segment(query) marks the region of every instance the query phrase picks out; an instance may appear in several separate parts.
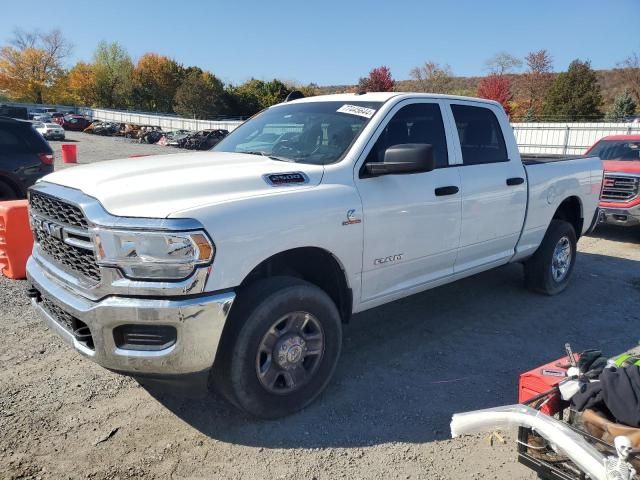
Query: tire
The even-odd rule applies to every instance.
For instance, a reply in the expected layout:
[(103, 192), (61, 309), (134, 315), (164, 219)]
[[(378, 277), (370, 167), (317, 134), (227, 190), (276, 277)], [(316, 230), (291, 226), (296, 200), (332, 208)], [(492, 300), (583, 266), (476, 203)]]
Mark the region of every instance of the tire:
[(0, 180), (0, 201), (5, 201), (18, 199), (19, 197), (11, 186), (4, 182)]
[[(311, 403), (326, 387), (333, 375), (340, 355), (342, 343), (342, 323), (337, 307), (329, 296), (317, 286), (302, 280), (290, 277), (272, 277), (255, 283), (239, 293), (234, 303), (222, 341), (218, 357), (211, 374), (212, 384), (234, 405), (250, 415), (267, 419), (282, 417), (294, 413)], [(304, 325), (303, 329), (298, 332), (294, 327)]]
[[(577, 248), (576, 234), (572, 225), (566, 221), (553, 219), (540, 246), (533, 256), (525, 262), (525, 277), (528, 288), (535, 292), (551, 296), (562, 292), (567, 286), (575, 265)], [(554, 253), (558, 253), (558, 257), (554, 266)], [(568, 259), (563, 254), (563, 250), (568, 255)]]

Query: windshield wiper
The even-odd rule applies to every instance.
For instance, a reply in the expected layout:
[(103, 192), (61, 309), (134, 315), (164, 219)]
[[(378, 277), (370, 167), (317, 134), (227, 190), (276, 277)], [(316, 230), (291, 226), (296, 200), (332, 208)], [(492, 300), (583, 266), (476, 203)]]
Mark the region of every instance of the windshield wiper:
[(275, 156), (263, 151), (244, 151), (242, 152), (237, 152), (239, 153), (243, 153), (253, 155), (258, 155), (265, 156), (273, 160), (287, 162), (295, 162), (295, 160), (290, 159), (282, 157)]

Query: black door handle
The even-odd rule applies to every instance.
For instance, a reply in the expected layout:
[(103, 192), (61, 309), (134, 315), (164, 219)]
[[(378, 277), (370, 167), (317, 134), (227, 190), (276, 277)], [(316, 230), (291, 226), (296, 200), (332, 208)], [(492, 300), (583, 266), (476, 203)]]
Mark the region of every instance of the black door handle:
[(438, 196), (452, 195), (458, 193), (459, 191), (459, 187), (455, 186), (447, 186), (443, 187), (439, 187), (435, 189), (435, 195)]
[(523, 184), (525, 180), (521, 177), (512, 177), (514, 178), (509, 178), (506, 180), (506, 184), (509, 186), (514, 186)]

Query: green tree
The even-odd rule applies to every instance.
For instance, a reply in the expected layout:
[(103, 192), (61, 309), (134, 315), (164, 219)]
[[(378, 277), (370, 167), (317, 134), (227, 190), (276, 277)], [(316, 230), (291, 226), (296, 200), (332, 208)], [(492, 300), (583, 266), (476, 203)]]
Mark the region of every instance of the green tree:
[(601, 92), (595, 73), (591, 68), (589, 61), (574, 60), (570, 65), (567, 72), (562, 72), (556, 77), (543, 102), (543, 114), (554, 121), (567, 121), (596, 120), (602, 118), (600, 107), (602, 100)]
[(182, 83), (177, 89), (173, 104), (173, 108), (176, 113), (182, 116), (191, 118), (204, 119), (227, 113), (226, 93), (222, 82), (212, 74), (208, 72), (203, 72), (198, 69), (194, 69), (187, 76)]
[(613, 104), (606, 115), (606, 119), (614, 121), (618, 120), (619, 121), (623, 120), (628, 117), (632, 116), (635, 112), (637, 106), (630, 92), (627, 89), (624, 93), (615, 97)]
[(131, 81), (134, 67), (130, 57), (124, 48), (116, 42), (110, 43), (103, 42), (98, 45), (94, 55), (94, 61), (96, 88), (96, 102), (98, 106), (110, 108), (121, 108), (131, 106)]
[(268, 82), (256, 79), (252, 79), (236, 87), (229, 87), (227, 91), (230, 98), (230, 109), (235, 115), (244, 116), (249, 116), (254, 114), (263, 109), (284, 101), (292, 89), (279, 80), (275, 79)]

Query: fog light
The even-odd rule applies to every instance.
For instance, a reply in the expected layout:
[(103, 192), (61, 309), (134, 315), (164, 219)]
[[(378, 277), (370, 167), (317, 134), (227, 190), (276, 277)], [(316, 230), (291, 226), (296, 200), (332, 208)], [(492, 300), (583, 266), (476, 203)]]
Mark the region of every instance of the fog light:
[(177, 333), (175, 327), (169, 326), (143, 325), (123, 325), (116, 327), (113, 331), (114, 341), (117, 347), (121, 349), (147, 351), (154, 351), (163, 350), (170, 347), (176, 343)]

